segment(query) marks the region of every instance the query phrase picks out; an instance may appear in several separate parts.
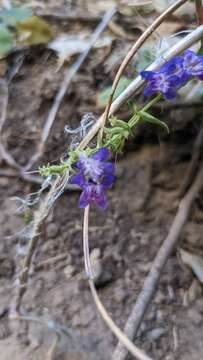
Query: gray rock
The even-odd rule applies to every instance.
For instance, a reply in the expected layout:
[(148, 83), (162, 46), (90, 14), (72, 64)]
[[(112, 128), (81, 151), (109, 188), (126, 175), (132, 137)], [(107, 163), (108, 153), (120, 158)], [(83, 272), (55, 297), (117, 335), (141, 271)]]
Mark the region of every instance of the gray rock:
[(75, 272), (75, 268), (71, 265), (67, 265), (64, 269), (64, 273), (67, 279), (69, 279), (73, 276)]
[(113, 258), (109, 257), (101, 258), (101, 254), (100, 249), (94, 248), (96, 249), (93, 249), (90, 255), (90, 258), (93, 270), (94, 276), (94, 281), (96, 286), (99, 287), (105, 286), (108, 283), (112, 281), (113, 275), (112, 270), (113, 262), (114, 264)]

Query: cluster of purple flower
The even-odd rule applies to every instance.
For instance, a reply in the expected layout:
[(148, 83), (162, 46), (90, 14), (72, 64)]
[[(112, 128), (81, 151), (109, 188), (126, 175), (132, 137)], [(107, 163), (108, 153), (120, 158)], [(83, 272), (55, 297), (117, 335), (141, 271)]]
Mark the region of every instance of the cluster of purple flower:
[(140, 76), (148, 82), (144, 90), (144, 95), (149, 96), (155, 93), (161, 93), (167, 100), (173, 99), (176, 95), (176, 90), (183, 85), (192, 77), (197, 77), (201, 80), (203, 80), (203, 56), (198, 55), (190, 50), (186, 50), (182, 56), (177, 56), (162, 65), (159, 71), (142, 71)]
[(80, 197), (79, 204), (79, 208), (84, 208), (88, 205), (93, 202), (99, 207), (106, 210), (107, 204), (107, 199), (105, 191), (112, 186), (115, 178), (114, 173), (114, 164), (108, 161), (111, 155), (110, 151), (105, 147), (103, 147), (96, 152), (92, 156), (88, 157), (84, 154), (80, 153), (79, 159), (75, 165), (75, 167), (78, 171), (78, 173), (70, 178), (70, 183), (78, 185), (83, 191)]

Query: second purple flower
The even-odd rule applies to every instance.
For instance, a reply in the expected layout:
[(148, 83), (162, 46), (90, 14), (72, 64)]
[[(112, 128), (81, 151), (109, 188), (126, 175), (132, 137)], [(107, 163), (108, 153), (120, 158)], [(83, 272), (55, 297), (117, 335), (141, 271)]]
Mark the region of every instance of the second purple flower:
[(144, 95), (149, 96), (155, 93), (161, 93), (165, 98), (169, 100), (175, 98), (177, 89), (183, 85), (192, 77), (196, 77), (203, 81), (203, 56), (197, 54), (190, 50), (186, 50), (182, 56), (177, 56), (168, 61), (163, 65), (161, 66), (159, 71), (142, 71), (140, 74), (142, 78), (146, 80), (146, 85), (144, 89)]
[(79, 159), (75, 165), (75, 167), (78, 171), (78, 173), (70, 178), (70, 183), (78, 185), (83, 191), (80, 197), (79, 203), (79, 207), (83, 208), (92, 203), (94, 203), (99, 207), (103, 209), (107, 208), (107, 199), (105, 191), (112, 186), (115, 179), (114, 173), (115, 169), (114, 164), (108, 161), (110, 159), (111, 155), (110, 151), (105, 147), (100, 149), (94, 154), (88, 157), (84, 154), (80, 154)]

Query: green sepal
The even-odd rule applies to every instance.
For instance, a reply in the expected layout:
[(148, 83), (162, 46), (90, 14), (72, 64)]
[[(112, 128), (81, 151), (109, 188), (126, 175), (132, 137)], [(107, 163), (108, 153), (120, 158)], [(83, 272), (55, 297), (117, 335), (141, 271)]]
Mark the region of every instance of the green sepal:
[(130, 127), (129, 127), (128, 123), (124, 122), (126, 121), (121, 120), (116, 117), (111, 117), (110, 120), (111, 125), (114, 127), (118, 126), (119, 127), (128, 131), (130, 131)]
[(168, 132), (166, 133), (169, 133), (169, 129), (166, 123), (162, 121), (150, 114), (144, 111), (139, 111), (139, 114), (141, 118), (141, 120), (145, 121), (145, 122), (161, 126), (163, 128)]

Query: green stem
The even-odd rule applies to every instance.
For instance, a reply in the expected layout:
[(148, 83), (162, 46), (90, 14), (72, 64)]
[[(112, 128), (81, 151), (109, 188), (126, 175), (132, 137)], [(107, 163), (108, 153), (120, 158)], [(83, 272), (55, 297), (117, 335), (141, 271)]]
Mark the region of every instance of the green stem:
[(154, 98), (141, 109), (141, 111), (145, 111), (145, 112), (159, 101), (162, 97), (162, 96), (163, 95), (159, 94)]
[(131, 129), (139, 122), (140, 118), (140, 117), (137, 113), (133, 115), (128, 122), (128, 124)]
[(161, 99), (162, 95), (160, 94), (159, 94), (148, 103), (140, 110), (133, 115), (128, 122), (129, 127), (132, 128), (136, 125), (137, 125), (140, 119), (139, 112), (140, 111), (145, 111), (145, 112), (154, 105)]

